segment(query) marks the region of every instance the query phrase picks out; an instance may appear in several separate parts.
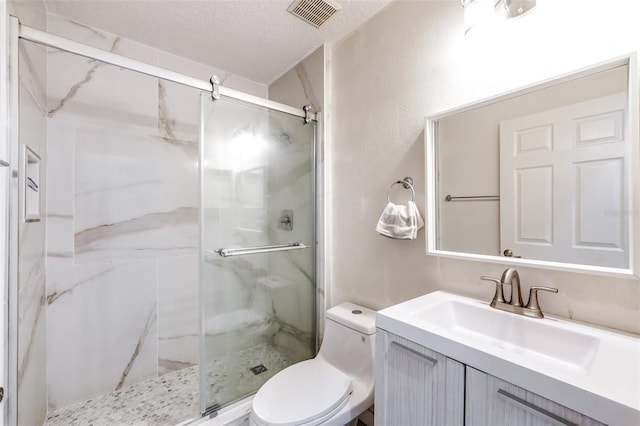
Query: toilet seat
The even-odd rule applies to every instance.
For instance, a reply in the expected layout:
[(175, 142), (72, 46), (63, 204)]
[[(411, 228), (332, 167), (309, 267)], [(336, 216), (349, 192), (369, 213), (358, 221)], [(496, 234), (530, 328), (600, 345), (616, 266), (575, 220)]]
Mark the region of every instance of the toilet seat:
[(315, 425), (329, 418), (341, 409), (347, 402), (351, 393), (351, 378), (324, 361), (317, 359), (313, 359), (295, 364), (278, 373), (263, 385), (253, 399), (253, 409), (254, 419), (257, 423), (267, 426)]

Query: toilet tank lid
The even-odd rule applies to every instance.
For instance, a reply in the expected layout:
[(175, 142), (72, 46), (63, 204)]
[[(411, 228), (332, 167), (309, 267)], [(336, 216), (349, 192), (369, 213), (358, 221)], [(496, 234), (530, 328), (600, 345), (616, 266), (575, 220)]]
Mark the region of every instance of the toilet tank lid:
[(345, 302), (333, 307), (326, 312), (326, 318), (330, 319), (364, 334), (370, 335), (376, 333), (375, 320), (376, 311), (349, 302)]

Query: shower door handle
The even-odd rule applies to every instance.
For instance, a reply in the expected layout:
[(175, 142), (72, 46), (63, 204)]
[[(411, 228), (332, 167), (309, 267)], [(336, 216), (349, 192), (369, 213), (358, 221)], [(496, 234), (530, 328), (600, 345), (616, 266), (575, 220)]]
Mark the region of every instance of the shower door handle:
[(214, 251), (218, 254), (222, 257), (227, 257), (245, 255), (265, 253), (303, 249), (309, 248), (310, 245), (299, 242), (295, 242), (293, 243), (277, 245), (261, 246), (238, 248), (221, 248)]

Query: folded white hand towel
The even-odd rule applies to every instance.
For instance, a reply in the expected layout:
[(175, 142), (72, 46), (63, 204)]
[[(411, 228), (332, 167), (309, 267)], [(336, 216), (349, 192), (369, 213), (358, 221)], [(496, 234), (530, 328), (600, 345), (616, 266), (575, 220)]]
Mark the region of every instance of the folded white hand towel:
[(376, 226), (376, 231), (385, 236), (397, 239), (407, 239), (412, 240), (417, 238), (417, 231), (423, 227), (424, 223), (416, 206), (413, 201), (409, 201), (407, 205), (399, 205), (389, 202), (385, 208)]

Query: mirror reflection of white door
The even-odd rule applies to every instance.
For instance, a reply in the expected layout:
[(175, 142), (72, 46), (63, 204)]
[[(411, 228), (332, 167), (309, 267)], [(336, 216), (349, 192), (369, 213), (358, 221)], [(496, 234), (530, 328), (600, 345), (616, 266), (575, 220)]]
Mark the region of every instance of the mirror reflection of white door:
[(626, 93), (617, 94), (500, 122), (500, 192), (501, 252), (510, 248), (515, 256), (531, 259), (625, 268), (629, 266), (628, 218), (626, 170), (627, 164), (626, 106), (627, 102)]

